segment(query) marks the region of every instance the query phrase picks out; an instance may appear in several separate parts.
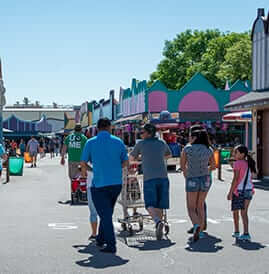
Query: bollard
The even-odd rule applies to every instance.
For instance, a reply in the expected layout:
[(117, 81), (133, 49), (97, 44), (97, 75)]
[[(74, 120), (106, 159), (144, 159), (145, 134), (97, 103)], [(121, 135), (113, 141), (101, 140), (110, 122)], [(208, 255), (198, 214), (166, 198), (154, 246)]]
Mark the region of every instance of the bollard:
[(221, 149), (218, 149), (218, 160), (219, 158), (218, 164), (219, 162), (218, 169), (218, 180), (222, 181), (221, 174), (222, 176), (222, 169), (221, 154)]
[(6, 182), (4, 183), (8, 183), (10, 181), (9, 166), (9, 157), (8, 155), (6, 162)]
[(221, 149), (218, 149), (214, 151), (214, 158), (216, 166), (216, 167), (218, 170), (218, 180), (222, 180), (221, 177)]

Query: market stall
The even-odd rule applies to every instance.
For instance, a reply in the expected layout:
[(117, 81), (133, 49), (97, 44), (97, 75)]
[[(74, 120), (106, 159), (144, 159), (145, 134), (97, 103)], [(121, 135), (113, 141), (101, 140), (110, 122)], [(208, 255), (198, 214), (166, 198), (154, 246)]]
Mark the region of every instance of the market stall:
[(250, 130), (252, 119), (252, 115), (251, 111), (246, 111), (244, 112), (237, 112), (231, 113), (224, 115), (222, 119), (224, 122), (233, 123), (239, 123), (244, 124), (244, 132), (245, 136), (244, 143), (247, 147), (251, 147), (250, 136)]

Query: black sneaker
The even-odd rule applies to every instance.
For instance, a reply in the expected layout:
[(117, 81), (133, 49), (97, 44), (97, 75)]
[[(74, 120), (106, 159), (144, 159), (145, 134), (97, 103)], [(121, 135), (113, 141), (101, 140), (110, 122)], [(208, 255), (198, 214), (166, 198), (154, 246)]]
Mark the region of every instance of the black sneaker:
[(89, 240), (96, 240), (97, 236), (95, 236), (91, 235), (88, 239)]
[(35, 165), (34, 163), (34, 167), (37, 167), (36, 163)]
[(193, 234), (194, 228), (193, 227), (188, 230), (187, 231), (188, 234)]
[(33, 164), (32, 163), (31, 168), (33, 168)]
[(163, 229), (164, 225), (162, 221), (159, 221), (156, 225), (156, 236), (157, 240), (161, 240), (163, 236)]

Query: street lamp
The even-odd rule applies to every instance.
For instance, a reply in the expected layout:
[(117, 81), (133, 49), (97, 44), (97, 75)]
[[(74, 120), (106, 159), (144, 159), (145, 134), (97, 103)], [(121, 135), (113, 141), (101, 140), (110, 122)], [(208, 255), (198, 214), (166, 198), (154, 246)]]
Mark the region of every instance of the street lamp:
[(3, 144), (3, 108), (6, 103), (6, 100), (5, 96), (6, 88), (5, 90), (2, 74), (2, 69), (1, 58), (0, 60), (0, 143)]

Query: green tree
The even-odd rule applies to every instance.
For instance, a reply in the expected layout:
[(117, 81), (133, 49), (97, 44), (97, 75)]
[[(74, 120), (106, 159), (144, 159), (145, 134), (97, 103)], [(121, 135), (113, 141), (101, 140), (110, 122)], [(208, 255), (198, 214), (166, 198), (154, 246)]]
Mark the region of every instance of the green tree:
[[(222, 87), (227, 79), (233, 81), (239, 79), (245, 80), (245, 75), (251, 75), (251, 70), (248, 69), (251, 67), (251, 60), (246, 56), (249, 56), (249, 47), (251, 47), (251, 43), (249, 33), (222, 33), (218, 30), (194, 31), (188, 30), (178, 35), (173, 41), (165, 41), (165, 46), (163, 52), (164, 59), (158, 64), (156, 71), (151, 74), (149, 84), (153, 83), (156, 80), (161, 80), (169, 89), (179, 89), (197, 72), (201, 72), (205, 76), (217, 87)], [(240, 58), (240, 53), (235, 52), (244, 45), (244, 43), (247, 44), (247, 53), (244, 53), (244, 58)], [(235, 54), (236, 53), (238, 58), (234, 58)], [(237, 70), (244, 67), (244, 69)]]
[(221, 64), (220, 69), (217, 74), (218, 79), (227, 79), (234, 83), (237, 79), (244, 80), (250, 80), (252, 76), (252, 61), (251, 63), (252, 55), (252, 49), (251, 40), (247, 37), (242, 39), (229, 48), (226, 53), (224, 62)]
[(220, 36), (222, 34), (217, 30), (196, 31), (187, 30), (177, 35), (175, 39), (171, 41), (165, 41), (165, 44), (163, 52), (164, 59), (158, 64), (156, 71), (151, 74), (149, 84), (151, 84), (156, 80), (160, 80), (169, 88), (173, 89), (177, 89), (181, 87), (187, 80), (187, 71), (189, 67), (195, 65), (196, 63), (201, 61), (201, 59), (207, 48), (208, 42), (213, 39)]

